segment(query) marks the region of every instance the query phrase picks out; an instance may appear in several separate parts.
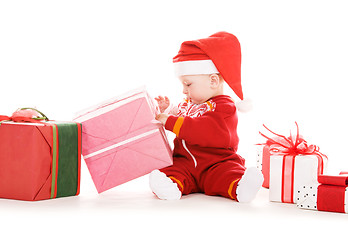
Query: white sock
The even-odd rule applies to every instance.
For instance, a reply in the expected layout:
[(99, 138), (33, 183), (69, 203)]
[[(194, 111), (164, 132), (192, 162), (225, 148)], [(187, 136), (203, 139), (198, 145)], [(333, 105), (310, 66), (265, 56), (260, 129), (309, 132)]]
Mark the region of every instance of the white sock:
[(158, 170), (155, 170), (150, 173), (149, 179), (150, 187), (154, 194), (159, 198), (163, 200), (178, 200), (180, 199), (182, 194), (178, 187), (176, 183), (175, 183), (163, 173)]
[(261, 187), (264, 179), (262, 174), (260, 170), (255, 167), (251, 167), (246, 169), (244, 174), (241, 179), (238, 183), (238, 185), (236, 189), (237, 200), (242, 203), (246, 203), (252, 201)]

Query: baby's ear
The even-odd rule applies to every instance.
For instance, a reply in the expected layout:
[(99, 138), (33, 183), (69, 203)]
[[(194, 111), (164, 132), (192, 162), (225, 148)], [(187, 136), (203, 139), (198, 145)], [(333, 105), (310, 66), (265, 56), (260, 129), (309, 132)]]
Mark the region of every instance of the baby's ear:
[(215, 88), (219, 86), (221, 80), (220, 79), (219, 75), (215, 74), (211, 74), (210, 77), (210, 83), (213, 88)]

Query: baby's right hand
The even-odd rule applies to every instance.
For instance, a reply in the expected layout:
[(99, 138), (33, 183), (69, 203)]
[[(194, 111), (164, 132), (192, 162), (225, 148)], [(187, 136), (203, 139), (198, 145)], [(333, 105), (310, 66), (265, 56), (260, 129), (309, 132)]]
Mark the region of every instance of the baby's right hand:
[(167, 96), (163, 97), (161, 96), (159, 96), (154, 99), (157, 101), (159, 108), (160, 112), (162, 113), (169, 107), (170, 103), (170, 101), (168, 97)]

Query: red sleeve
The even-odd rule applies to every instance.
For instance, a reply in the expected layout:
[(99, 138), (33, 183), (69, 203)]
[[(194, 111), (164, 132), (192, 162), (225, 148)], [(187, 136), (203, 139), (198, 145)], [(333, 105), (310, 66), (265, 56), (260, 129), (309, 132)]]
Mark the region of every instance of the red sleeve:
[(231, 124), (229, 124), (232, 117), (225, 114), (217, 112), (208, 112), (199, 117), (183, 117), (169, 116), (169, 117), (165, 125), (166, 129), (175, 133), (178, 138), (184, 140), (188, 143), (205, 147), (227, 148), (231, 146), (231, 136), (235, 135), (231, 133)]

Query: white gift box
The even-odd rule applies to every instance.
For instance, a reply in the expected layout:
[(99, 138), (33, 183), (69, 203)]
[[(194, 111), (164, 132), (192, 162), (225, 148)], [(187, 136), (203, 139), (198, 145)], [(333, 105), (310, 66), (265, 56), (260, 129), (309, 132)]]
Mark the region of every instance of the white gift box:
[(318, 154), (314, 154), (312, 155), (271, 155), (270, 160), (270, 173), (269, 196), (270, 201), (290, 203), (296, 203), (297, 201), (296, 194), (300, 187), (304, 185), (311, 184), (318, 184), (318, 173), (322, 175), (325, 171), (327, 163), (327, 158)]
[(269, 173), (270, 155), (269, 147), (264, 145), (258, 145), (256, 149), (256, 166), (260, 171), (261, 169), (264, 179), (262, 186), (265, 188), (269, 188)]
[(257, 146), (256, 147), (256, 167), (260, 170), (262, 170), (262, 162), (263, 150), (264, 146), (263, 145), (259, 145)]
[(317, 210), (317, 189), (319, 185), (320, 184), (314, 184), (310, 185), (304, 185), (299, 187), (297, 194), (297, 207), (305, 209)]

